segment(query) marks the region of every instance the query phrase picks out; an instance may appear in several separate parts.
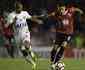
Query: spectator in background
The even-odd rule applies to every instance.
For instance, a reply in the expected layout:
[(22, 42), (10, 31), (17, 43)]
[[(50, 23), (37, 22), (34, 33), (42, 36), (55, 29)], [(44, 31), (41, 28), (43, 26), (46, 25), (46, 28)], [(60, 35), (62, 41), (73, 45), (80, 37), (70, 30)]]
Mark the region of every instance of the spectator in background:
[(5, 18), (6, 14), (5, 16), (4, 13), (3, 14), (0, 18), (0, 32), (2, 35), (5, 41), (4, 45), (7, 50), (8, 54), (10, 55), (10, 57), (14, 58), (14, 47), (12, 41), (13, 43), (13, 32), (11, 26), (11, 24), (8, 28), (6, 25), (6, 19), (5, 21), (6, 16)]

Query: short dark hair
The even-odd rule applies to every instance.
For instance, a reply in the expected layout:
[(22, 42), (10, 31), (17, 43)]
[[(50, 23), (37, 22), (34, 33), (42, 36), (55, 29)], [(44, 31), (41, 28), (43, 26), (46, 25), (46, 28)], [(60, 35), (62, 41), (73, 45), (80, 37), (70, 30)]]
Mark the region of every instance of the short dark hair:
[(18, 9), (19, 5), (22, 5), (22, 3), (18, 1), (15, 2), (15, 7), (17, 7)]

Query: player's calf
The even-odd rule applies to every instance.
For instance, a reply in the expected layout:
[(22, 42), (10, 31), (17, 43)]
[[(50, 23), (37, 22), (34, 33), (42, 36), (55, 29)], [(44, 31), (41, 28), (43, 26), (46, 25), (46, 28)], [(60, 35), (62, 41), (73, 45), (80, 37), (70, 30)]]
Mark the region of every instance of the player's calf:
[(33, 61), (36, 61), (36, 56), (32, 50), (31, 45), (32, 44), (28, 41), (23, 42), (25, 43), (25, 46), (28, 51), (28, 53), (31, 57)]
[(59, 61), (60, 61), (60, 60), (63, 56), (64, 51), (64, 47), (60, 47), (57, 53), (55, 53), (54, 62), (55, 63)]

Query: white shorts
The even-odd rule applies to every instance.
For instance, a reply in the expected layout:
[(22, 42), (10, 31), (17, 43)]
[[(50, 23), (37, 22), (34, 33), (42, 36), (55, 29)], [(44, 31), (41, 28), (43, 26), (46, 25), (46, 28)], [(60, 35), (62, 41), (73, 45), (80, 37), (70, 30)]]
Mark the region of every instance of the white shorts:
[(29, 41), (30, 43), (30, 32), (28, 31), (26, 32), (22, 32), (18, 33), (15, 37), (16, 41), (16, 43), (20, 44), (19, 43), (21, 44), (25, 42), (25, 41)]

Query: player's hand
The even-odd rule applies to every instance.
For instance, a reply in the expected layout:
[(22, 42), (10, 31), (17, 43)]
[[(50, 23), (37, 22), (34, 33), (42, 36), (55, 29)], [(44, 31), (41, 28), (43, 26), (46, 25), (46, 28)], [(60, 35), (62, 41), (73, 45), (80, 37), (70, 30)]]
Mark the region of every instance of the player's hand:
[(39, 24), (43, 24), (43, 21), (41, 20), (37, 20), (38, 25)]
[(55, 16), (55, 12), (53, 12), (49, 15), (54, 16)]
[(37, 16), (35, 15), (33, 15), (32, 18), (37, 18)]

